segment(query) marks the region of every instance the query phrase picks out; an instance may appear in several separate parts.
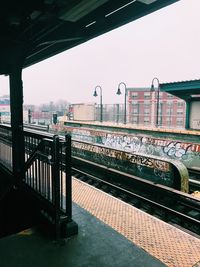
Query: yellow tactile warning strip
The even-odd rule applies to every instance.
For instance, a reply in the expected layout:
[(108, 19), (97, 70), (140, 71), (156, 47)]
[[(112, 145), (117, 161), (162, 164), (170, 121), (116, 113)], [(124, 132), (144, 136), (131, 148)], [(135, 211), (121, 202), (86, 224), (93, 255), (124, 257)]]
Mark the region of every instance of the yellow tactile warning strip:
[(138, 246), (142, 248), (150, 254), (170, 267), (186, 267), (199, 266), (198, 263), (200, 260), (200, 240), (158, 219), (151, 216), (146, 213), (135, 208), (130, 205), (119, 200), (83, 182), (73, 178), (73, 201), (102, 221), (106, 224), (110, 226)]
[(33, 234), (33, 229), (29, 228), (27, 229), (26, 229), (22, 231), (17, 234), (18, 235), (28, 236)]

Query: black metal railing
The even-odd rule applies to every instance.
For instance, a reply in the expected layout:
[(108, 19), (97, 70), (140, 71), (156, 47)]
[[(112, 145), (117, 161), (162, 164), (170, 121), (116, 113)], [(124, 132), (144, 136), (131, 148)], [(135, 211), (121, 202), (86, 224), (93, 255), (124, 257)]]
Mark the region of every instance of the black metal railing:
[(12, 133), (11, 128), (12, 127), (8, 126), (1, 125), (0, 128), (0, 164), (6, 168), (10, 171), (12, 171), (12, 165), (13, 167), (12, 160)]
[[(41, 141), (39, 136), (31, 137), (31, 134), (25, 136), (25, 140), (29, 142), (26, 145), (26, 158), (27, 160), (25, 166), (25, 182), (33, 189), (50, 201), (54, 203), (55, 196), (53, 191), (55, 187), (59, 188), (60, 195), (62, 196), (60, 200), (60, 209), (65, 210), (67, 206), (63, 198), (67, 196), (66, 190), (67, 178), (70, 180), (70, 168), (71, 170), (70, 151), (71, 140), (70, 136), (66, 136), (66, 140), (62, 139), (55, 135), (52, 139), (48, 138), (42, 138)], [(63, 164), (63, 160), (66, 162)]]
[[(39, 199), (41, 204), (40, 206), (44, 216), (50, 220), (55, 226), (56, 238), (60, 237), (61, 226), (62, 222), (70, 222), (72, 219), (72, 209), (71, 186), (71, 138), (68, 134), (64, 139), (56, 135), (54, 136), (50, 134), (37, 133), (31, 130), (24, 130), (25, 156), (25, 164), (21, 170), (19, 177), (15, 177), (17, 181), (21, 181), (20, 185), (30, 191), (35, 198)], [(0, 127), (0, 148), (4, 148), (0, 152), (0, 161), (1, 165), (10, 170), (12, 170), (12, 141), (11, 128), (7, 126)]]

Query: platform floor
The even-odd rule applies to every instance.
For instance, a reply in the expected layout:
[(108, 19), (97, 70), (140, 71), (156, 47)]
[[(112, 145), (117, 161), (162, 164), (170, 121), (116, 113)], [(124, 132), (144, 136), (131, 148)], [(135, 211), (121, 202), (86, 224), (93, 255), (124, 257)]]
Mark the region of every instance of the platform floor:
[(105, 224), (77, 205), (73, 203), (73, 219), (79, 224), (79, 231), (78, 235), (65, 240), (65, 243), (60, 244), (44, 237), (35, 229), (28, 229), (17, 234), (0, 239), (0, 267), (163, 267), (165, 265), (147, 253), (142, 249), (138, 247), (110, 227)]
[(66, 266), (73, 267), (158, 267), (164, 266), (189, 267), (200, 267), (200, 239), (194, 237), (188, 234), (121, 201), (97, 189), (74, 178), (73, 181), (73, 219), (79, 224), (79, 233), (78, 235), (65, 240), (64, 244), (57, 243), (41, 235), (37, 229), (28, 229), (17, 234), (0, 239), (0, 267), (62, 267)]
[(153, 217), (142, 211), (137, 209), (130, 205), (76, 179), (73, 179), (73, 201), (82, 207), (104, 223), (110, 226), (129, 240), (168, 266), (185, 267), (200, 266), (200, 239), (190, 235), (154, 217)]

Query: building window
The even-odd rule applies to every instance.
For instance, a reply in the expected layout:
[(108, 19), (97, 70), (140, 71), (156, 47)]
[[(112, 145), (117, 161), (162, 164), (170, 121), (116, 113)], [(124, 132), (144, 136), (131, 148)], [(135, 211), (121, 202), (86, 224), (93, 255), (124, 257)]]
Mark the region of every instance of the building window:
[(133, 108), (133, 114), (138, 114), (138, 108)]
[(177, 118), (177, 126), (183, 126), (184, 121), (183, 120), (182, 118)]
[(167, 102), (167, 107), (170, 107), (168, 108), (173, 107), (173, 102)]
[(144, 103), (144, 108), (150, 108), (150, 104), (148, 103)]
[(134, 123), (138, 123), (138, 118), (133, 118), (132, 121)]
[(134, 99), (138, 97), (138, 93), (137, 92), (133, 92), (132, 95), (132, 99)]
[(167, 109), (166, 112), (167, 115), (171, 115), (172, 113), (172, 109)]
[(172, 120), (172, 118), (171, 117), (167, 117), (166, 120), (166, 124), (167, 126), (171, 126)]
[(151, 93), (149, 92), (144, 92), (144, 99), (149, 99), (151, 95)]
[(144, 123), (145, 125), (149, 124), (150, 120), (149, 117), (144, 117)]
[(184, 106), (184, 102), (179, 102), (181, 101), (177, 102), (177, 106), (179, 107), (183, 107)]
[(167, 94), (167, 98), (173, 98), (174, 96), (170, 94)]
[(150, 110), (145, 108), (144, 110), (144, 114), (150, 114)]
[(182, 109), (178, 109), (177, 111), (177, 115), (183, 115), (183, 110)]
[(159, 113), (162, 113), (163, 111), (163, 103), (164, 102), (160, 101), (159, 106)]

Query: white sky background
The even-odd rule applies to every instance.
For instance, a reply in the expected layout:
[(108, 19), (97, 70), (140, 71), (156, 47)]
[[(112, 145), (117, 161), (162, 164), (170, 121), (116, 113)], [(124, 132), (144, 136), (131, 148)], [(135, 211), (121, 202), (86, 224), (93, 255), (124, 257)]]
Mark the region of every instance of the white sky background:
[[(55, 102), (61, 99), (66, 100), (72, 103), (93, 102), (99, 103), (99, 97), (95, 98), (93, 96), (94, 87), (101, 84), (103, 93), (103, 103), (122, 103), (124, 99), (123, 95), (119, 96), (116, 95), (118, 84), (122, 81), (126, 83), (127, 87), (149, 87), (153, 78), (158, 76), (160, 83), (187, 80), (200, 79), (199, 71), (200, 65), (200, 0), (182, 0), (176, 3), (130, 23), (113, 31), (96, 38), (42, 62), (23, 70), (24, 100), (24, 104), (36, 104), (47, 103), (51, 101)], [(0, 76), (0, 95), (5, 94), (8, 90), (8, 77)]]

